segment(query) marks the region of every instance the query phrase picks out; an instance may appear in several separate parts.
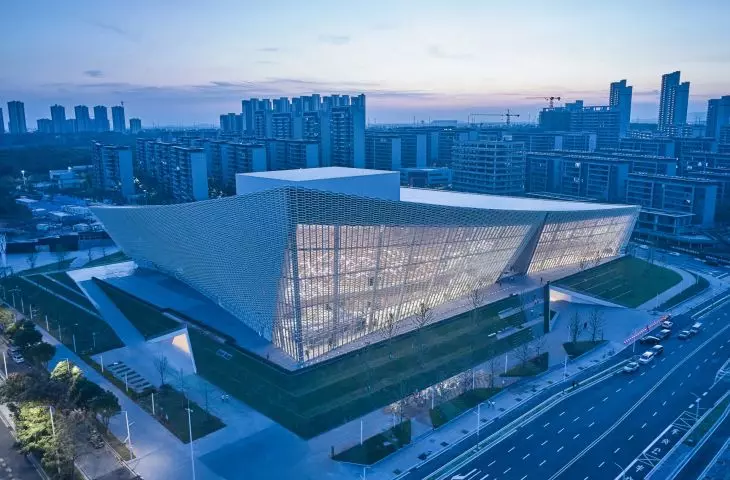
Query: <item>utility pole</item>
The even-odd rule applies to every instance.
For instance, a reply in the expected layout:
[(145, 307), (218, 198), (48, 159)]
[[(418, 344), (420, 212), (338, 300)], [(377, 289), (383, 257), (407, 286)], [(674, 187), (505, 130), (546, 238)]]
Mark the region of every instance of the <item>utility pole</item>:
[(195, 469), (195, 465), (194, 450), (192, 434), (191, 418), (191, 414), (192, 410), (189, 406), (189, 398), (188, 401), (188, 408), (186, 409), (188, 414), (189, 432), (190, 453), (191, 457), (192, 479), (195, 480), (196, 476)]

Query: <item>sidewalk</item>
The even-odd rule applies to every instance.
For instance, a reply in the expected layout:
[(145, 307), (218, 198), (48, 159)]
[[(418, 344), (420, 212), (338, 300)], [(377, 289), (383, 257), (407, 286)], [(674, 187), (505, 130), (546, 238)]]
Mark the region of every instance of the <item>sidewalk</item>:
[(655, 297), (636, 308), (638, 310), (644, 310), (649, 311), (654, 310), (661, 304), (695, 284), (695, 278), (691, 273), (668, 264), (658, 262), (654, 262), (654, 264), (672, 270), (682, 276), (682, 280), (678, 284), (659, 294)]

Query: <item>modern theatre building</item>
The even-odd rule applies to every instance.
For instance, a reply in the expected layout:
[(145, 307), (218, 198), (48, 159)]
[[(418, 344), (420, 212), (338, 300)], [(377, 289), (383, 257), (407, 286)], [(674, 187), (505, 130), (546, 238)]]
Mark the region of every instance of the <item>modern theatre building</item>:
[(620, 254), (630, 238), (639, 207), (483, 195), (399, 187), (399, 172), (330, 167), (236, 175), (236, 196), (176, 205), (111, 207), (101, 206), (92, 208), (118, 246), (141, 267), (154, 268), (193, 287), (299, 362), (312, 362), (331, 351), (384, 328), (388, 322), (410, 319), (422, 305), (434, 308), (467, 297), (477, 285), (489, 285), (506, 276), (530, 274)]

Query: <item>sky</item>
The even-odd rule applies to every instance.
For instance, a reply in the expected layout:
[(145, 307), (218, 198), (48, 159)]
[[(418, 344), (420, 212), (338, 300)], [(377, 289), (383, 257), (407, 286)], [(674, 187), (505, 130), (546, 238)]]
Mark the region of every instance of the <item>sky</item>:
[(197, 0), (0, 0), (0, 106), (11, 100), (25, 101), (28, 126), (34, 128), (36, 118), (50, 117), (49, 105), (64, 104), (69, 118), (75, 105), (124, 104), (127, 118), (140, 116), (145, 126), (217, 124), (220, 113), (240, 112), (243, 98), (292, 96), (314, 93), (366, 93), (368, 122), (385, 123), (454, 119), (466, 121), (469, 113), (502, 113), (508, 108), (520, 115), (519, 121), (534, 121), (545, 96), (559, 96), (570, 101), (583, 98), (587, 104), (606, 104), (610, 82), (625, 79), (634, 87), (632, 120), (656, 120), (661, 74), (681, 69), (683, 81), (691, 81), (688, 122), (703, 119), (708, 99), (730, 94), (730, 0), (615, 0), (611, 1), (379, 0)]

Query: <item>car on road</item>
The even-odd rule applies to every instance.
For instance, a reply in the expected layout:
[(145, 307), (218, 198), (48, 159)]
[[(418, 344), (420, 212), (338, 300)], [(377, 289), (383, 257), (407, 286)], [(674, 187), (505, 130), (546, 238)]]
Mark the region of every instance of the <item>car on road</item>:
[(654, 352), (652, 351), (646, 351), (639, 357), (638, 362), (643, 364), (647, 364), (654, 360)]
[(673, 322), (667, 320), (665, 321), (664, 321), (660, 324), (663, 329), (671, 329), (673, 326)]
[(692, 333), (688, 330), (684, 330), (680, 331), (677, 338), (681, 340), (689, 339), (692, 335)]
[(676, 257), (680, 256), (680, 253), (676, 252), (669, 252), (669, 255), (676, 256)]
[(643, 337), (639, 340), (640, 345), (641, 344), (646, 344), (653, 345), (657, 344), (661, 342), (661, 339), (660, 339), (655, 336), (648, 335)]
[(654, 356), (658, 356), (662, 354), (664, 351), (664, 347), (661, 345), (654, 345), (651, 350), (654, 354)]
[(644, 244), (640, 245), (639, 244), (639, 248), (644, 249), (646, 249), (650, 248), (646, 245), (642, 245)]
[(654, 335), (661, 340), (663, 340), (671, 336), (671, 330), (667, 329), (662, 329), (656, 334)]
[(625, 373), (632, 373), (639, 369), (640, 365), (636, 362), (630, 362), (624, 366), (623, 371)]
[(697, 322), (690, 327), (690, 330), (689, 330), (692, 335), (695, 335), (701, 332), (703, 327), (702, 323), (698, 322)]

